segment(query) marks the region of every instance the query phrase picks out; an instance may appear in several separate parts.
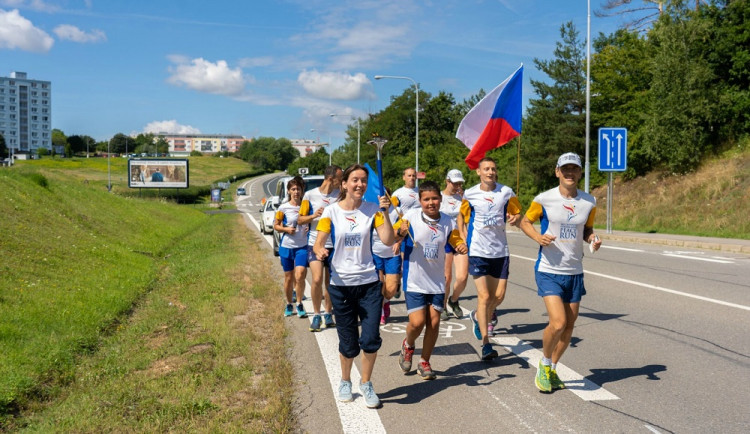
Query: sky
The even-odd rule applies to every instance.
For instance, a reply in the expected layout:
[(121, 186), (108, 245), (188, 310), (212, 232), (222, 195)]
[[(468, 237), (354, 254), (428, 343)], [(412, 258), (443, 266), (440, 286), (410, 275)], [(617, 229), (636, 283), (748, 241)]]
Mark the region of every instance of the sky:
[[(83, 133), (103, 142), (117, 133), (134, 134), (145, 132), (236, 134), (248, 137), (268, 136), (318, 140), (340, 146), (353, 116), (363, 117), (381, 110), (413, 83), (404, 79), (374, 79), (375, 75), (406, 76), (419, 83), (420, 90), (435, 95), (444, 90), (460, 102), (483, 89), (488, 92), (524, 64), (524, 103), (534, 96), (530, 81), (548, 78), (534, 67), (533, 58), (552, 59), (561, 24), (573, 21), (583, 39), (586, 35), (587, 2), (583, 0), (258, 0), (244, 1), (210, 0), (0, 0), (0, 76), (9, 76), (12, 71), (27, 72), (28, 78), (52, 81), (52, 126), (70, 135)], [(591, 0), (591, 35), (613, 32), (621, 23), (621, 18), (597, 18), (593, 12), (604, 0)]]

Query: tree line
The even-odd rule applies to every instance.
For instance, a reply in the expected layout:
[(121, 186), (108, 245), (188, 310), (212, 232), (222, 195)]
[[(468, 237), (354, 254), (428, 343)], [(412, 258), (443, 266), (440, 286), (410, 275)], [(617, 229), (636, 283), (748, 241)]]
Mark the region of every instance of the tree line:
[[(590, 119), (591, 186), (605, 184), (606, 175), (596, 170), (597, 152), (597, 130), (601, 127), (624, 127), (628, 129), (628, 170), (623, 176), (633, 178), (655, 170), (685, 173), (695, 170), (703, 159), (736, 146), (747, 146), (750, 129), (750, 0), (718, 0), (704, 3), (675, 0), (659, 2), (659, 14), (648, 28), (633, 30), (622, 28), (610, 34), (601, 33), (592, 41)], [(523, 117), (522, 137), (487, 154), (500, 162), (500, 181), (515, 188), (518, 183), (521, 195), (530, 199), (536, 193), (555, 185), (554, 166), (558, 154), (570, 151), (585, 155), (585, 122), (586, 56), (585, 42), (574, 25), (569, 22), (562, 24), (552, 59), (534, 59), (535, 66), (547, 76), (543, 79), (530, 77), (534, 94)], [(419, 90), (419, 170), (426, 172), (426, 179), (443, 180), (448, 169), (459, 168), (467, 174), (469, 183), (478, 181), (473, 173), (469, 173), (463, 160), (469, 150), (454, 137), (462, 117), (486, 94), (482, 89), (475, 95), (458, 103), (450, 93), (442, 91), (435, 95)], [(362, 131), (361, 160), (375, 166), (375, 151), (365, 143), (375, 133), (390, 140), (382, 152), (385, 183), (393, 189), (401, 184), (401, 170), (415, 164), (415, 93), (413, 87), (392, 98), (389, 106), (359, 121)], [(332, 162), (344, 166), (357, 161), (357, 130), (354, 122), (348, 127), (345, 145), (333, 152)], [(327, 162), (327, 152), (322, 148), (314, 154), (296, 161), (289, 166), (290, 174), (300, 167), (308, 167), (311, 173), (321, 173)], [(520, 170), (515, 169), (520, 144)]]

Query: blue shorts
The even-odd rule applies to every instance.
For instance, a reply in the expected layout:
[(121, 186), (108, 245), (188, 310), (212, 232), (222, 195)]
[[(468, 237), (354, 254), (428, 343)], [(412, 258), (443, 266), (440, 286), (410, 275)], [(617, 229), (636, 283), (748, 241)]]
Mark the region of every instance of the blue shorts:
[(286, 272), (293, 271), (295, 267), (308, 267), (307, 254), (307, 247), (293, 248), (279, 247), (279, 255), (283, 271)]
[(399, 255), (389, 258), (383, 258), (379, 256), (372, 254), (375, 265), (377, 271), (383, 271), (386, 275), (390, 274), (393, 275), (401, 273), (402, 263), (402, 259)]
[(509, 273), (509, 257), (495, 258), (488, 258), (469, 256), (469, 273), (473, 276), (477, 277), (486, 276), (490, 276), (499, 279), (508, 279)]
[[(314, 252), (313, 247), (308, 245), (307, 248), (307, 261), (309, 265), (309, 263), (319, 261), (319, 260)], [(329, 256), (325, 258), (322, 262), (324, 267), (329, 267), (329, 259), (332, 257), (334, 249), (333, 248), (329, 248), (327, 249), (329, 252)]]
[(543, 297), (548, 296), (559, 296), (564, 303), (577, 303), (581, 301), (582, 296), (586, 294), (584, 283), (583, 274), (571, 275), (564, 275), (541, 272), (535, 272), (535, 278), (538, 288), (538, 295)]
[(407, 309), (407, 314), (424, 309), (426, 307), (431, 304), (436, 311), (441, 312), (443, 311), (445, 295), (444, 293), (436, 294), (425, 294), (412, 291), (405, 291), (405, 298)]

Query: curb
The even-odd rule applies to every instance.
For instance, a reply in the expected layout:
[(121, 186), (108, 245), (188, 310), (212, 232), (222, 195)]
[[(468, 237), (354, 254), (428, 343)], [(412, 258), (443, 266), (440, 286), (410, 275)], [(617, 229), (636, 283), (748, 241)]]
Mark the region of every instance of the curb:
[(596, 233), (604, 240), (610, 240), (637, 243), (654, 244), (678, 247), (683, 247), (698, 248), (708, 250), (735, 253), (750, 254), (750, 243), (742, 244), (704, 241), (696, 239), (688, 240), (660, 238), (652, 238), (626, 235), (616, 234), (609, 234), (598, 232)]

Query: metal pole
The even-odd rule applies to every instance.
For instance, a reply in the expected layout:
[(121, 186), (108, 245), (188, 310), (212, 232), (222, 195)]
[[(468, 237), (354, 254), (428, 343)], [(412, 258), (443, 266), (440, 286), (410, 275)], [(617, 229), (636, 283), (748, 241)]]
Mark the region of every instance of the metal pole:
[(358, 117), (356, 118), (357, 122), (358, 139), (357, 144), (358, 142), (357, 152), (357, 164), (360, 164), (360, 134), (361, 136), (360, 127), (360, 121)]
[(606, 233), (611, 235), (612, 231), (612, 221), (613, 199), (613, 176), (612, 172), (609, 172), (608, 177), (607, 202), (607, 220)]
[(587, 17), (587, 52), (586, 75), (586, 109), (585, 154), (585, 182), (584, 189), (587, 194), (590, 190), (590, 107), (590, 61), (591, 39), (591, 29), (590, 0), (588, 0)]

